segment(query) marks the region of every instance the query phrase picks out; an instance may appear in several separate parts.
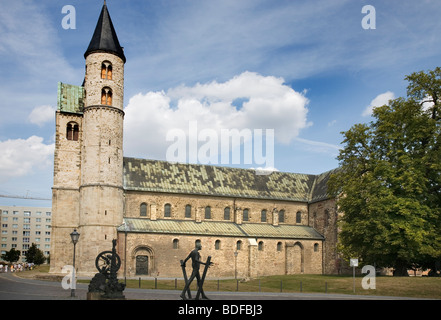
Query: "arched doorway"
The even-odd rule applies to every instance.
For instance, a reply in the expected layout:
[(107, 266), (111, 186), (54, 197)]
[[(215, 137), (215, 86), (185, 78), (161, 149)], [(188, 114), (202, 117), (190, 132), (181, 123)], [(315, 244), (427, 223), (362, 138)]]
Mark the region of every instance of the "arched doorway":
[(133, 250), (132, 255), (132, 270), (134, 270), (135, 275), (151, 275), (155, 269), (154, 258), (154, 253), (151, 247), (147, 246), (138, 246)]
[(148, 260), (149, 260), (147, 255), (137, 255), (136, 258), (136, 264), (135, 268), (136, 272), (136, 275), (148, 275)]
[(286, 243), (285, 247), (286, 249), (286, 274), (299, 274), (304, 272), (304, 250), (303, 245), (299, 242), (298, 241), (294, 243), (290, 242), (291, 243)]

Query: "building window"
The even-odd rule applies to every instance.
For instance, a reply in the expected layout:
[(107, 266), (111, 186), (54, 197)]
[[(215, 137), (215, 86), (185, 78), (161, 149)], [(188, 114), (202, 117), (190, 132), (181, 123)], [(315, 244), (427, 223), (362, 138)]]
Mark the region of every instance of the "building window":
[(244, 209), (243, 212), (243, 221), (249, 221), (249, 209)]
[(220, 250), (221, 241), (220, 240), (216, 240), (215, 243), (215, 250)]
[(147, 216), (147, 205), (146, 203), (142, 203), (140, 206), (140, 216)]
[(173, 242), (173, 249), (178, 249), (179, 247), (179, 240), (178, 239), (174, 239)]
[(165, 204), (164, 207), (164, 217), (171, 217), (171, 205), (169, 204)]
[(191, 205), (186, 205), (185, 210), (185, 218), (191, 218)]
[(211, 219), (211, 208), (212, 207), (209, 206), (205, 207), (205, 219)]
[(296, 223), (301, 223), (301, 213), (299, 210), (296, 214)]
[(319, 250), (319, 245), (320, 244), (316, 243), (314, 245), (314, 252), (318, 252)]
[(324, 213), (324, 220), (325, 218), (324, 225), (326, 227), (328, 227), (329, 223), (329, 211), (327, 208)]
[(230, 207), (226, 207), (224, 210), (224, 220), (230, 220)]
[(110, 88), (106, 87), (102, 89), (101, 100), (101, 104), (103, 105), (107, 105), (111, 106), (112, 104), (112, 91)]
[(237, 240), (236, 247), (236, 248), (238, 251), (241, 250), (242, 246), (242, 242), (240, 239), (238, 242)]
[(259, 241), (258, 245), (258, 249), (259, 251), (263, 251), (264, 247), (263, 241)]
[(78, 141), (79, 131), (79, 127), (77, 123), (73, 122), (69, 122), (67, 125), (66, 130), (66, 139), (69, 140), (74, 141)]
[(112, 65), (109, 61), (105, 61), (102, 63), (101, 74), (101, 78), (104, 79), (112, 80)]
[(279, 223), (284, 223), (285, 221), (285, 210), (280, 210), (278, 214), (279, 219)]
[(266, 211), (265, 209), (261, 211), (261, 222), (266, 222), (267, 220), (267, 209)]
[(278, 242), (277, 245), (277, 251), (280, 251), (278, 252), (282, 251), (282, 242)]

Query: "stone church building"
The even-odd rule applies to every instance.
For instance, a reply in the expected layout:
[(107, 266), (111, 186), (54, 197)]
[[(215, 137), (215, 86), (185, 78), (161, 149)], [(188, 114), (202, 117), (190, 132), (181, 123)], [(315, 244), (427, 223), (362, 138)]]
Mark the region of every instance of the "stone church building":
[(181, 277), (180, 260), (185, 258), (198, 242), (202, 245), (201, 255), (204, 262), (209, 255), (214, 263), (209, 272), (208, 277), (236, 277), (241, 278), (302, 273), (326, 274), (336, 272), (337, 209), (335, 199), (328, 197), (326, 185), (331, 172), (315, 175), (277, 172), (267, 175), (258, 175), (252, 170), (205, 165), (172, 163), (163, 161), (123, 157), (123, 126), (124, 66), (126, 58), (118, 39), (105, 2), (85, 55), (85, 77), (82, 86), (58, 83), (58, 105), (56, 113), (56, 144), (54, 157), (53, 212), (51, 255), (51, 273), (61, 273), (63, 266), (72, 264), (73, 250), (70, 234), (75, 228), (81, 234), (76, 247), (76, 267), (78, 275), (91, 276), (96, 273), (95, 259), (99, 253), (112, 248), (112, 239), (117, 239), (117, 251), (122, 260), (119, 276), (138, 276)]

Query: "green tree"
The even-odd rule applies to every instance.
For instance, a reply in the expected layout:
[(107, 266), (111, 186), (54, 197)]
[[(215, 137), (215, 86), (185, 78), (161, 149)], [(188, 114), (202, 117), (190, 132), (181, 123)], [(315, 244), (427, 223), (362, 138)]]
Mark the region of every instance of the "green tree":
[(406, 275), (409, 267), (429, 267), (436, 270), (441, 258), (441, 122), (439, 107), (441, 96), (441, 69), (437, 68), (427, 73), (419, 72), (406, 77), (409, 82), (407, 99), (399, 98), (391, 101), (386, 105), (374, 109), (373, 116), (374, 120), (368, 124), (356, 124), (344, 134), (344, 146), (338, 157), (341, 169), (331, 178), (329, 186), (331, 192), (338, 196), (338, 205), (344, 214), (340, 221), (341, 229), (338, 246), (346, 258), (359, 257), (364, 263), (387, 267), (394, 267), (396, 275)]
[(12, 263), (16, 262), (19, 260), (20, 256), (20, 251), (19, 251), (14, 248), (10, 249), (12, 250), (7, 251), (3, 254), (2, 254), (1, 258), (6, 261)]
[(37, 264), (35, 265), (40, 265), (45, 262), (46, 259), (42, 251), (38, 248), (37, 247), (35, 243), (32, 243), (31, 247), (28, 249), (25, 255), (26, 259), (27, 262)]

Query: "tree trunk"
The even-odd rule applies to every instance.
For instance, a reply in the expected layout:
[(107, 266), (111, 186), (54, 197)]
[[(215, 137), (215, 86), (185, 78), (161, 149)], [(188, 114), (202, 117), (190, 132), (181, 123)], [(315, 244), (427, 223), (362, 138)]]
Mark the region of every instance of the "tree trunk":
[(395, 267), (393, 272), (393, 276), (409, 276), (408, 271), (407, 265), (405, 263), (401, 262), (397, 262), (396, 266)]

